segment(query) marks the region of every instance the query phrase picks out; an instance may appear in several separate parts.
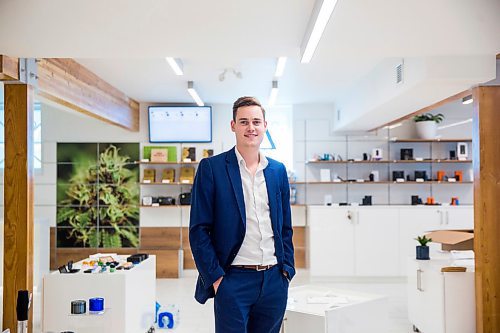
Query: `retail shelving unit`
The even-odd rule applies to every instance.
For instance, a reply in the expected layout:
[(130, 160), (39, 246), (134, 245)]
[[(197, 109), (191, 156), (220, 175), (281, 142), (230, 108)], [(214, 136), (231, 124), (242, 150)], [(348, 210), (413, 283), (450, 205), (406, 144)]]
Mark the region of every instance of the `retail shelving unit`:
[[(408, 192), (402, 189), (415, 188), (416, 194), (426, 197), (432, 196), (441, 191), (437, 188), (446, 185), (447, 193), (452, 186), (469, 186), (473, 185), (471, 159), (462, 160), (451, 159), (447, 156), (450, 150), (456, 149), (455, 145), (460, 142), (466, 143), (470, 154), (472, 140), (468, 138), (462, 139), (447, 139), (425, 140), (420, 139), (370, 140), (364, 141), (358, 138), (352, 139), (346, 135), (344, 140), (332, 141), (332, 145), (342, 146), (343, 154), (332, 156), (341, 156), (344, 160), (309, 160), (312, 156), (304, 149), (304, 178), (297, 181), (291, 181), (291, 185), (306, 193), (298, 203), (315, 204), (323, 204), (318, 197), (311, 199), (312, 194), (311, 189), (324, 191), (329, 185), (334, 196), (333, 202), (361, 202), (358, 194), (365, 189), (367, 195), (375, 196), (375, 204), (409, 204), (410, 195), (406, 195), (406, 203), (400, 196), (400, 192)], [(370, 144), (385, 151), (385, 158), (380, 160), (360, 160), (359, 156), (368, 155), (366, 146)], [(447, 177), (454, 178), (454, 171), (462, 171), (462, 181), (451, 182), (437, 179), (436, 174), (437, 170), (443, 170)], [(392, 171), (402, 171), (407, 175), (411, 175), (410, 181), (398, 182), (392, 179)], [(416, 159), (402, 160), (399, 149), (411, 149), (416, 153)], [(329, 181), (320, 181), (320, 169), (329, 169), (331, 177)], [(415, 181), (414, 171), (425, 171), (428, 178), (424, 181)], [(369, 181), (369, 176), (372, 170), (379, 171), (379, 181)], [(323, 146), (329, 145), (324, 141)]]

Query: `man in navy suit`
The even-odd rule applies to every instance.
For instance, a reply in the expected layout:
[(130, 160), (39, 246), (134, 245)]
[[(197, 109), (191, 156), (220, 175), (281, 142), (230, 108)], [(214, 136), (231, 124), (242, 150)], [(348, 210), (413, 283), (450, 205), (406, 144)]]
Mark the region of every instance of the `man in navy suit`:
[(191, 248), (199, 274), (194, 298), (203, 305), (209, 298), (214, 297), (215, 326), (217, 333), (270, 333), (279, 332), (286, 306), (289, 282), (295, 275), (289, 185), (286, 170), (283, 164), (264, 156), (259, 149), (267, 128), (264, 110), (257, 99), (250, 97), (241, 97), (234, 103), (231, 128), (236, 138), (236, 146), (224, 153), (201, 160), (195, 179), (192, 192), (189, 236)]

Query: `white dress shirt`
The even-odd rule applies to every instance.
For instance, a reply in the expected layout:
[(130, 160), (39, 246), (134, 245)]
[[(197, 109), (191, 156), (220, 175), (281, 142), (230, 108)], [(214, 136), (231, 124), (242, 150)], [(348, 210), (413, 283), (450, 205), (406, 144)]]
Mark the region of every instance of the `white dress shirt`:
[(245, 205), (246, 219), (246, 233), (241, 247), (237, 255), (231, 265), (270, 265), (277, 264), (277, 259), (275, 255), (274, 238), (271, 222), (268, 196), (266, 182), (263, 171), (268, 166), (268, 159), (259, 151), (260, 161), (255, 174), (253, 177), (247, 167), (245, 161), (235, 146), (235, 151), (238, 161), (242, 184)]

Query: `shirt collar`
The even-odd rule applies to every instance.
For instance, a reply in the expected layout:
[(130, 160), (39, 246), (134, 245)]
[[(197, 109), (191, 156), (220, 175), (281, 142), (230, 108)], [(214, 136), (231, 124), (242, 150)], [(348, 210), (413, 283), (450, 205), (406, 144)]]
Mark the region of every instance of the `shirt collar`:
[[(259, 152), (260, 160), (258, 169), (264, 169), (268, 166), (269, 162), (266, 156), (260, 151)], [(236, 146), (235, 147), (235, 151), (239, 166), (240, 165), (244, 164), (242, 165), (246, 166), (246, 163), (243, 157), (238, 150)]]

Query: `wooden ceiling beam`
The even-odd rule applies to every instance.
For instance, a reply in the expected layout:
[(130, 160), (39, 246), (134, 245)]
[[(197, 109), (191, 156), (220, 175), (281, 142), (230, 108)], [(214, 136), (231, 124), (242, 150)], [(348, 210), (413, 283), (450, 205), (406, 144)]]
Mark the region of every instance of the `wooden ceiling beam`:
[(19, 59), (17, 58), (10, 57), (3, 55), (0, 54), (0, 81), (15, 81), (19, 80), (19, 68), (18, 70), (19, 63)]
[(67, 59), (45, 58), (38, 61), (38, 96), (90, 116), (132, 131), (139, 131), (139, 103), (130, 98), (72, 59)]
[(470, 89), (461, 92), (457, 94), (435, 103), (426, 107), (413, 112), (409, 114), (394, 120), (388, 123), (372, 129), (369, 131), (374, 131), (383, 128), (383, 127), (393, 125), (412, 118), (417, 115), (433, 111), (435, 109), (453, 101), (455, 101), (467, 96), (472, 95), (472, 90)]

